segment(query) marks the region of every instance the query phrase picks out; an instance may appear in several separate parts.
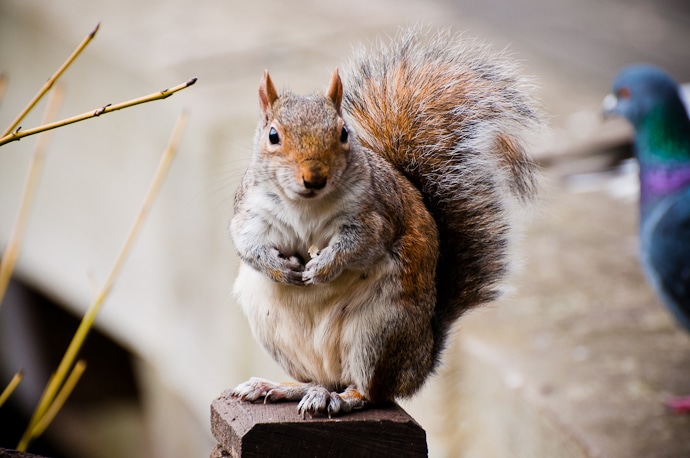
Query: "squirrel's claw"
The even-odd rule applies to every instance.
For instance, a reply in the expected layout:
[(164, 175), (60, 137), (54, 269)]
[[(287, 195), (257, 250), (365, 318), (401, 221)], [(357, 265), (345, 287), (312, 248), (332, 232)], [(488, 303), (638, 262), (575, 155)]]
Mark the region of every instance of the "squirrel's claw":
[(343, 268), (338, 263), (334, 262), (334, 251), (329, 245), (316, 253), (314, 257), (307, 262), (302, 273), (303, 284), (308, 285), (326, 283), (332, 280), (342, 272)]
[(273, 384), (267, 380), (255, 377), (251, 377), (248, 381), (242, 383), (233, 389), (232, 395), (239, 398), (240, 400), (245, 401), (253, 402), (265, 396), (271, 388), (270, 388)]
[(366, 400), (362, 394), (352, 387), (348, 387), (343, 393), (332, 392), (321, 386), (313, 386), (308, 389), (298, 405), (298, 413), (305, 419), (306, 415), (325, 414), (330, 418), (337, 415), (350, 412), (353, 410), (361, 409), (366, 406)]
[(291, 382), (278, 383), (257, 377), (253, 377), (238, 386), (230, 393), (242, 401), (255, 402), (263, 398), (264, 404), (273, 402), (286, 401), (300, 401), (297, 407), (298, 413), (304, 418), (308, 415), (323, 414), (330, 417), (364, 408), (367, 402), (364, 396), (352, 386), (348, 387), (343, 393), (331, 392), (325, 387), (307, 383)]
[(256, 377), (252, 377), (247, 381), (239, 385), (233, 390), (231, 394), (243, 401), (255, 402), (262, 398), (264, 403), (280, 401), (297, 401), (303, 398), (311, 385), (306, 383), (286, 382), (278, 383)]
[(303, 274), (305, 266), (302, 259), (295, 255), (287, 256), (283, 255), (279, 250), (275, 249), (272, 251), (278, 260), (279, 265), (278, 269), (272, 272), (269, 276), (273, 278), (276, 281), (293, 285), (304, 286)]
[(303, 286), (308, 284), (304, 279), (303, 271), (293, 271), (289, 270), (291, 271), (287, 271), (286, 279), (286, 283), (293, 285), (299, 286)]
[(299, 403), (297, 408), (298, 412), (304, 420), (307, 414), (313, 415), (317, 413), (327, 413), (327, 409), (331, 401), (331, 396), (333, 395), (337, 396), (337, 393), (332, 393), (324, 387), (320, 386), (312, 386)]

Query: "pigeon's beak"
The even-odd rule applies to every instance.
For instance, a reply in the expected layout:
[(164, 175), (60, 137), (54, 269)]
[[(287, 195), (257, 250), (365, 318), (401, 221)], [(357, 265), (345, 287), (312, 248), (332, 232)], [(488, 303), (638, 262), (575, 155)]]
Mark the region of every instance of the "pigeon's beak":
[(610, 93), (603, 99), (602, 106), (602, 112), (604, 119), (608, 119), (612, 117), (617, 115), (616, 109), (618, 104), (618, 99), (615, 95)]

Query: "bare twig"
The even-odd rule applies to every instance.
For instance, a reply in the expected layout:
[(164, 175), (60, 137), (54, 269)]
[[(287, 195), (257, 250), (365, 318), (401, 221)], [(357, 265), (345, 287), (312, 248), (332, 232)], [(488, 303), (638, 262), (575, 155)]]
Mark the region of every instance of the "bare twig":
[[(19, 208), (18, 214), (11, 234), (0, 262), (0, 306), (1, 308), (4, 296), (15, 266), (30, 211), (44, 160), (45, 153), (50, 135), (45, 133), (38, 137), (35, 151), (31, 162)], [(64, 92), (62, 86), (57, 85), (48, 101), (44, 115), (44, 123), (50, 122), (56, 117)]]
[(20, 123), (24, 118), (35, 106), (38, 102), (53, 85), (57, 80), (74, 61), (90, 42), (94, 37), (99, 28), (100, 22), (82, 41), (68, 58), (56, 72), (50, 77), (39, 91), (29, 103), (15, 119), (1, 136), (4, 137), (16, 130)]
[(32, 433), (40, 422), (54, 401), (88, 334), (103, 303), (113, 286), (115, 281), (121, 270), (137, 235), (163, 182), (165, 176), (179, 144), (187, 118), (184, 112), (179, 118), (168, 145), (160, 161), (152, 182), (132, 227), (103, 286), (86, 312), (69, 346), (62, 359), (54, 376), (49, 383), (31, 419), (18, 450), (24, 451), (33, 437)]
[(71, 393), (85, 370), (87, 365), (84, 360), (78, 360), (66, 381), (55, 398), (54, 402), (50, 406), (32, 430), (26, 445), (28, 446), (29, 441), (41, 435), (50, 424), (65, 403)]
[(23, 370), (21, 370), (15, 374), (7, 386), (0, 395), (0, 408), (10, 396), (21, 381), (23, 377)]
[(163, 90), (149, 95), (134, 99), (114, 105), (109, 104), (97, 109), (69, 118), (59, 121), (23, 131), (17, 130), (3, 136), (0, 140), (0, 146), (40, 132), (64, 126), (125, 108), (144, 103), (164, 99), (179, 91), (184, 89), (194, 84), (198, 78), (192, 78), (186, 82), (172, 88)]
[(0, 73), (0, 102), (2, 101), (7, 85), (7, 78), (5, 74), (4, 73)]

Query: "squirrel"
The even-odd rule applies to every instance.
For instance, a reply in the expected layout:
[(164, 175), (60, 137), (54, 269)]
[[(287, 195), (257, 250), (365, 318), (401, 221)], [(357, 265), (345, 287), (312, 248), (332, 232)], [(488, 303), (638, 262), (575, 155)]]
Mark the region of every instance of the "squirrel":
[(267, 70), (259, 85), (260, 117), (254, 139), (254, 152), (236, 194), (230, 232), (241, 261), (233, 291), (248, 318), (254, 336), (295, 382), (277, 383), (254, 377), (232, 390), (235, 397), (252, 402), (300, 401), (297, 408), (302, 417), (315, 414), (336, 415), (414, 395), (437, 368), (450, 331), (462, 313), (497, 298), (511, 263), (510, 253), (514, 216), (536, 199), (539, 169), (528, 155), (524, 133), (541, 126), (540, 111), (532, 95), (532, 84), (503, 53), (493, 53), (484, 45), (444, 31), (433, 33), (408, 28), (389, 41), (358, 52), (341, 75), (336, 67), (325, 94), (299, 95), (286, 91), (279, 94)]

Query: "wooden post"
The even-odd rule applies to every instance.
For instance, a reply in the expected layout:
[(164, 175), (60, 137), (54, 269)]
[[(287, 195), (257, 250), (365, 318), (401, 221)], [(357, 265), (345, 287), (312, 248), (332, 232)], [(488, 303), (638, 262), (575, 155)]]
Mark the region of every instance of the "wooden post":
[(227, 390), (211, 404), (211, 420), (212, 432), (218, 443), (211, 454), (211, 458), (231, 457), (235, 458), (270, 457), (286, 456), (293, 457), (379, 457), (383, 456), (410, 457), (427, 457), (426, 433), (418, 423), (396, 404), (363, 410), (330, 419), (324, 416), (303, 419), (298, 415), (295, 402), (270, 404), (241, 402), (231, 396)]
[(42, 458), (42, 457), (28, 453), (18, 451), (9, 449), (0, 448), (0, 458)]

